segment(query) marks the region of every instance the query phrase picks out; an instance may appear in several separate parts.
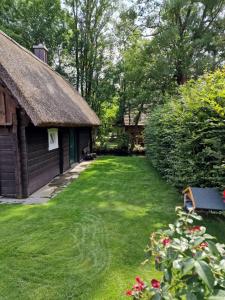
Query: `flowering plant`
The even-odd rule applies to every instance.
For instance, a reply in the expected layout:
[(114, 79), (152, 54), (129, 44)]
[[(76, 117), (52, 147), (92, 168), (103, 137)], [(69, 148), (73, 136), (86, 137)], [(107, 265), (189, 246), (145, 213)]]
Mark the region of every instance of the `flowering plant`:
[(176, 300), (186, 299), (190, 300), (207, 299), (213, 300), (220, 299), (225, 299), (225, 245), (214, 242), (215, 238), (207, 233), (205, 226), (193, 225), (195, 220), (201, 221), (203, 219), (194, 212), (186, 213), (180, 208), (176, 208), (177, 212), (178, 218), (175, 224), (169, 224), (168, 230), (160, 230), (152, 234), (150, 238), (150, 244), (146, 250), (155, 261), (155, 269), (163, 273), (160, 281), (153, 279), (149, 283), (142, 281), (140, 277), (136, 277), (136, 284), (131, 290), (127, 291), (127, 296), (133, 297), (133, 299), (172, 300)]

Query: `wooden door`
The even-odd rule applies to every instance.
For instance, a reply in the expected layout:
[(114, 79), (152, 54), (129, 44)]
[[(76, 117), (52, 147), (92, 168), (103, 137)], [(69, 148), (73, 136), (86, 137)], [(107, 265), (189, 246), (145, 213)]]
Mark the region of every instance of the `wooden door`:
[(69, 143), (69, 152), (70, 164), (72, 164), (78, 161), (77, 152), (77, 138), (76, 131), (72, 128), (71, 130), (70, 128)]

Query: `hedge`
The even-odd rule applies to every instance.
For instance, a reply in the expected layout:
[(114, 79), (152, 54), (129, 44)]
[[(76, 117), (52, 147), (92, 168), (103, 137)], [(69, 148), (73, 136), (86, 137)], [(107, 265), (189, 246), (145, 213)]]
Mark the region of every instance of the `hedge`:
[(180, 88), (178, 97), (170, 100), (165, 104), (156, 108), (151, 114), (145, 130), (145, 135), (146, 153), (151, 162), (168, 181), (179, 187), (184, 187), (189, 185), (196, 186), (215, 186), (221, 188), (225, 188), (225, 68), (203, 76), (196, 81), (191, 80), (185, 85)]

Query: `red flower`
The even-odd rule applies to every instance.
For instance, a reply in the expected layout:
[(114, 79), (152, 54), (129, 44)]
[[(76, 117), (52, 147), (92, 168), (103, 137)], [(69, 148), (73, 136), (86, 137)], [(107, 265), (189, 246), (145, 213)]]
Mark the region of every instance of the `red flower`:
[(138, 275), (135, 279), (136, 281), (139, 285), (144, 285), (142, 286), (146, 285), (144, 283)]
[(133, 289), (137, 291), (142, 291), (144, 288), (144, 286), (139, 284), (137, 284), (133, 286)]
[(225, 189), (223, 192), (223, 198), (225, 198)]
[(169, 238), (165, 238), (162, 242), (164, 246), (168, 246), (166, 245), (170, 244), (171, 240)]
[(128, 290), (126, 293), (127, 296), (133, 296), (134, 292), (132, 290)]
[(203, 248), (208, 247), (208, 243), (207, 242), (203, 242), (198, 246), (202, 249), (205, 249)]
[(137, 291), (141, 291), (145, 288), (145, 284), (138, 275), (135, 279), (137, 283), (137, 284), (133, 286), (133, 290), (134, 289)]
[(152, 279), (151, 282), (152, 287), (158, 289), (160, 288), (160, 282), (158, 280), (154, 279)]
[(188, 230), (191, 232), (201, 231), (199, 230), (201, 230), (201, 226), (194, 226)]

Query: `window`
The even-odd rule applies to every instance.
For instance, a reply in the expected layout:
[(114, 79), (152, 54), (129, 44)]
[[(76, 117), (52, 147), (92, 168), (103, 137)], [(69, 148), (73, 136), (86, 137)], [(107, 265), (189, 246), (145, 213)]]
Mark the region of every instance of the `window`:
[(48, 129), (48, 147), (49, 151), (55, 149), (57, 149), (59, 147), (58, 142), (58, 129), (56, 128), (50, 128), (52, 129)]

